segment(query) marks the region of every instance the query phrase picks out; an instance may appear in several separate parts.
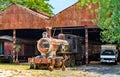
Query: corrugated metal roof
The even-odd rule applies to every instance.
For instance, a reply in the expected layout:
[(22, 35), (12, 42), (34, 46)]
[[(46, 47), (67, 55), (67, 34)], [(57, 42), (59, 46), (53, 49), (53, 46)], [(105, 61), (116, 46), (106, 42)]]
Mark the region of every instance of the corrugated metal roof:
[(89, 27), (94, 28), (99, 27), (97, 25), (92, 22), (92, 20), (97, 18), (97, 13), (91, 13), (91, 9), (92, 10), (98, 7), (97, 5), (92, 5), (90, 10), (90, 8), (86, 6), (81, 9), (79, 7), (77, 4), (79, 2), (76, 3), (60, 12), (54, 16), (52, 17), (51, 22), (52, 20), (51, 25), (54, 27), (77, 27), (86, 26), (87, 25)]
[(83, 27), (87, 25), (87, 27), (94, 28), (98, 28), (98, 26), (92, 22), (92, 20), (97, 18), (97, 13), (91, 13), (91, 10), (97, 7), (96, 5), (90, 6), (93, 8), (89, 9), (88, 7), (83, 7), (85, 8), (81, 9), (77, 6), (77, 3), (75, 3), (75, 4), (65, 9), (59, 13), (52, 17), (42, 12), (36, 12), (20, 5), (18, 4), (13, 4), (6, 9), (0, 13), (0, 30), (21, 29), (38, 29), (45, 28), (49, 26), (56, 27), (81, 27), (81, 26)]
[(36, 12), (20, 5), (18, 4), (13, 4), (0, 13), (0, 30), (13, 29), (31, 29), (46, 28), (44, 27), (49, 26), (49, 20), (50, 16), (44, 13), (40, 12)]

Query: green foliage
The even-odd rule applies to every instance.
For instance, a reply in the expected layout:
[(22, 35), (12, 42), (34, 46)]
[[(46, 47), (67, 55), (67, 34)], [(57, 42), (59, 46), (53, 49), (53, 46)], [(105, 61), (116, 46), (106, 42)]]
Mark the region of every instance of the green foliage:
[[(100, 28), (102, 30), (101, 33), (101, 40), (104, 42), (113, 43), (118, 42), (116, 43), (120, 44), (120, 0), (80, 0), (79, 6), (81, 7), (86, 6), (91, 6), (93, 4), (99, 4), (99, 8), (97, 9), (98, 11), (97, 10), (98, 14), (98, 18), (95, 23), (97, 23), (97, 24)], [(95, 8), (94, 10), (96, 10)]]
[(10, 1), (8, 0), (0, 0), (0, 10), (4, 10), (6, 7), (10, 5)]
[(3, 10), (13, 3), (15, 3), (20, 4), (33, 10), (37, 10), (40, 11), (47, 13), (51, 15), (53, 15), (52, 9), (54, 8), (49, 4), (48, 3), (49, 0), (0, 0), (0, 10)]
[(16, 52), (19, 52), (21, 47), (19, 44), (16, 44), (16, 49), (15, 47)]

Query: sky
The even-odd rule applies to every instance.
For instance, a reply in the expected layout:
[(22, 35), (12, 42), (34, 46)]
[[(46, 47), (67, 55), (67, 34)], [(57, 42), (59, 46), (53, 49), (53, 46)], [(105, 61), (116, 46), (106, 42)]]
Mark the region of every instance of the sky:
[(49, 3), (54, 7), (53, 12), (55, 14), (56, 14), (68, 7), (77, 2), (79, 0), (49, 0)]

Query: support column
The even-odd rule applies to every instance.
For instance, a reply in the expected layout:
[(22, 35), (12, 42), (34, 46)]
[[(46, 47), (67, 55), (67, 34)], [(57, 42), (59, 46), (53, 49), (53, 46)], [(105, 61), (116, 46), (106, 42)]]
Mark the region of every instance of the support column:
[(16, 30), (14, 28), (13, 33), (13, 63), (15, 63), (15, 58), (16, 46)]
[(88, 65), (88, 29), (86, 25), (85, 30), (85, 51), (86, 61), (86, 65)]

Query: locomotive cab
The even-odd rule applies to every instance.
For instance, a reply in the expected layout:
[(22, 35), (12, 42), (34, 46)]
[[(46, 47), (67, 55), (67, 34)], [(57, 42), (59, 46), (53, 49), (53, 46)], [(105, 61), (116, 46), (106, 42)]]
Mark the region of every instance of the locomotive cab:
[[(62, 56), (63, 55), (67, 55), (68, 56), (68, 60), (66, 62), (66, 66), (70, 66), (81, 65), (82, 61), (84, 57), (84, 52), (82, 48), (82, 44), (81, 43), (83, 42), (83, 38), (82, 37), (70, 34), (64, 34), (64, 38), (69, 44), (69, 46), (66, 52), (63, 52), (59, 51), (58, 50), (57, 55)], [(59, 35), (55, 37), (57, 38), (58, 39), (59, 39)]]

